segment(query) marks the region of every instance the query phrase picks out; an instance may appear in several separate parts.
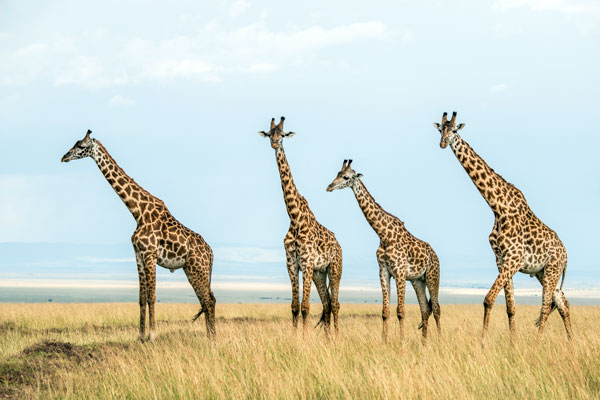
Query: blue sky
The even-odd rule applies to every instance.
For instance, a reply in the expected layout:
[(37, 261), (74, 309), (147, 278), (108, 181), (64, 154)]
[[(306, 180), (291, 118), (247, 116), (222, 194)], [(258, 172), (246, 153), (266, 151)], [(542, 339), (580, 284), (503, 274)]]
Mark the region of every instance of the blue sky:
[[(216, 249), (215, 275), (262, 275), (285, 281), (282, 240), (288, 226), (273, 150), (256, 132), (267, 128), (270, 118), (286, 115), (286, 128), (298, 133), (284, 143), (295, 181), (320, 222), (335, 233), (344, 250), (344, 280), (377, 279), (375, 252), (379, 240), (365, 221), (350, 190), (324, 192), (345, 158), (352, 158), (370, 192), (385, 209), (402, 219), (413, 234), (431, 243), (441, 259), (443, 283), (480, 281), (491, 284), (497, 271), (488, 241), (494, 216), (449, 149), (439, 149), (439, 133), (431, 126), (446, 111), (458, 110), (458, 120), (467, 124), (460, 133), (497, 172), (522, 190), (535, 213), (561, 236), (570, 257), (567, 282), (596, 280), (599, 217), (596, 208), (600, 194), (597, 123), (600, 87), (600, 4), (593, 1), (530, 0), (387, 2), (262, 2), (221, 0), (212, 2), (107, 1), (1, 2), (0, 16), (0, 243), (30, 243), (22, 259), (17, 255), (0, 265), (0, 274), (53, 274), (60, 260), (74, 276), (93, 270), (97, 273), (119, 269), (135, 274), (135, 267), (126, 249), (136, 224), (90, 159), (61, 165), (60, 158), (89, 127), (130, 176), (165, 203), (178, 220), (198, 232)], [(81, 251), (93, 244), (106, 250), (101, 269)], [(47, 243), (60, 243), (48, 251)]]

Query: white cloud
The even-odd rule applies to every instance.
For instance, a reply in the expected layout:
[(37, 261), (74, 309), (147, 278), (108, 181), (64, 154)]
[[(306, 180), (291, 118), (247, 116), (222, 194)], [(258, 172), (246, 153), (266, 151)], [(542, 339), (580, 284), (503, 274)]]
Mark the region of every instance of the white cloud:
[(498, 84), (495, 84), (490, 87), (490, 92), (493, 94), (505, 91), (506, 89), (506, 84), (502, 83)]
[(115, 95), (109, 100), (109, 104), (114, 105), (126, 105), (124, 106), (136, 104), (135, 103), (133, 99), (121, 96), (122, 95)]
[(250, 7), (250, 3), (248, 1), (244, 0), (236, 0), (232, 5), (229, 10), (229, 14), (233, 17), (237, 17), (243, 13)]
[(238, 263), (271, 263), (278, 262), (285, 263), (286, 260), (284, 250), (275, 250), (256, 247), (219, 247), (214, 249), (215, 260), (216, 259), (223, 261)]
[[(86, 35), (54, 38), (10, 49), (9, 45), (0, 52), (0, 57), (4, 62), (0, 66), (0, 85), (22, 85), (40, 80), (51, 81), (55, 86), (76, 85), (93, 89), (123, 85), (136, 85), (145, 82), (168, 82), (174, 80), (195, 80), (211, 82), (218, 82), (228, 76), (237, 73), (269, 73), (285, 67), (313, 61), (322, 62), (331, 56), (327, 54), (318, 54), (321, 50), (344, 44), (352, 44), (362, 40), (382, 40), (388, 36), (387, 25), (378, 21), (362, 22), (336, 26), (329, 28), (315, 25), (304, 28), (288, 28), (284, 30), (273, 30), (267, 27), (267, 20), (262, 19), (234, 29), (226, 29), (214, 20), (199, 25), (200, 32), (190, 35), (183, 35), (161, 40), (141, 38), (133, 38), (126, 40), (117, 35), (109, 35), (105, 30), (97, 29)], [(402, 36), (402, 41), (412, 40), (412, 34), (407, 32)]]

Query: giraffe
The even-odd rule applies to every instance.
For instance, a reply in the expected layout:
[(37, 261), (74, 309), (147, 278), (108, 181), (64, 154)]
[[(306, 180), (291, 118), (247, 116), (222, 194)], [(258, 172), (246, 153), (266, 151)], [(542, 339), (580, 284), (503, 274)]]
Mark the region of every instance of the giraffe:
[[(434, 122), (434, 126), (441, 134), (440, 148), (444, 148), (449, 144), (455, 155), (493, 212), (495, 219), (489, 241), (496, 258), (496, 262), (499, 274), (484, 301), (484, 315), (481, 346), (485, 346), (490, 314), (497, 295), (504, 288), (510, 335), (512, 340), (515, 330), (515, 312), (514, 291), (512, 279), (517, 271), (536, 277), (543, 287), (541, 313), (535, 324), (539, 327), (539, 334), (542, 335), (549, 313), (557, 308), (563, 320), (568, 339), (572, 337), (569, 304), (562, 290), (567, 264), (567, 256), (566, 249), (556, 233), (542, 222), (531, 210), (522, 192), (489, 167), (481, 157), (459, 136), (458, 131), (464, 127), (464, 123), (456, 124), (456, 112), (453, 112), (451, 120), (447, 121), (447, 113), (443, 114), (441, 125)], [(560, 287), (556, 287), (560, 278)]]
[[(328, 334), (331, 320), (331, 314), (333, 314), (335, 332), (338, 332), (338, 315), (340, 306), (338, 301), (339, 287), (342, 271), (342, 253), (341, 248), (333, 233), (319, 223), (310, 209), (306, 200), (299, 192), (293, 180), (283, 147), (283, 138), (294, 136), (295, 132), (283, 132), (284, 116), (277, 125), (272, 118), (269, 132), (260, 131), (259, 135), (270, 139), (271, 146), (275, 151), (276, 162), (278, 166), (285, 203), (290, 222), (289, 230), (284, 238), (284, 246), (286, 254), (286, 264), (292, 287), (292, 318), (293, 326), (297, 327), (300, 309), (302, 314), (304, 332), (306, 332), (309, 316), (311, 283), (314, 282), (323, 305), (323, 310), (318, 326), (322, 324)], [(299, 271), (302, 272), (303, 285), (302, 302), (300, 306), (299, 298)]]
[(148, 305), (149, 334), (148, 341), (155, 339), (155, 314), (156, 264), (166, 268), (173, 272), (179, 268), (183, 269), (201, 304), (201, 309), (193, 319), (194, 322), (204, 312), (208, 338), (215, 337), (215, 297), (210, 288), (213, 257), (212, 250), (200, 235), (187, 228), (173, 217), (162, 200), (155, 197), (145, 190), (123, 171), (99, 140), (90, 137), (92, 132), (88, 130), (83, 139), (77, 141), (73, 147), (62, 157), (61, 162), (65, 162), (90, 157), (95, 161), (101, 172), (132, 214), (138, 225), (131, 238), (135, 253), (139, 279), (139, 295), (140, 315), (139, 338), (144, 343), (146, 323), (146, 308)]
[[(401, 220), (385, 211), (375, 200), (360, 179), (363, 175), (354, 171), (351, 167), (352, 160), (344, 160), (341, 169), (326, 190), (330, 193), (334, 190), (350, 187), (353, 191), (360, 207), (366, 219), (380, 239), (380, 244), (376, 252), (383, 298), (383, 308), (382, 312), (383, 326), (383, 340), (387, 342), (387, 323), (390, 313), (390, 277), (394, 278), (396, 282), (398, 299), (397, 314), (400, 326), (400, 333), (403, 338), (404, 306), (406, 280), (410, 281), (416, 293), (421, 313), (421, 323), (418, 328), (422, 330), (423, 341), (427, 338), (428, 319), (433, 312), (439, 334), (441, 312), (438, 300), (440, 273), (439, 259), (429, 244), (413, 236), (405, 227)], [(430, 291), (430, 300), (427, 299), (426, 288)]]

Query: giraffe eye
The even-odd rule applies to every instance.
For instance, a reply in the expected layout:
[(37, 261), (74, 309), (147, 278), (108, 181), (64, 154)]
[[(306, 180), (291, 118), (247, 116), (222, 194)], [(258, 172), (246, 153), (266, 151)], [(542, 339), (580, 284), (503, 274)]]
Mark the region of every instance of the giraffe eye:
[(347, 176), (344, 176), (345, 181), (346, 180), (347, 180), (351, 179)]

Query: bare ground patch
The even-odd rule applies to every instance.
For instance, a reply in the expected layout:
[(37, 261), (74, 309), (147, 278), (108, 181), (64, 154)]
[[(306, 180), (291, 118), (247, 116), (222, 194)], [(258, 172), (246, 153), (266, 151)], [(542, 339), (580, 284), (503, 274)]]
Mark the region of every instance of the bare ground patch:
[(101, 360), (104, 356), (104, 352), (118, 348), (125, 349), (129, 345), (121, 343), (109, 343), (98, 345), (78, 345), (67, 342), (46, 340), (25, 348), (21, 353), (10, 359), (0, 363), (0, 399), (26, 398), (29, 389), (49, 381), (55, 376), (57, 371), (71, 370), (75, 368), (83, 368), (90, 363)]

